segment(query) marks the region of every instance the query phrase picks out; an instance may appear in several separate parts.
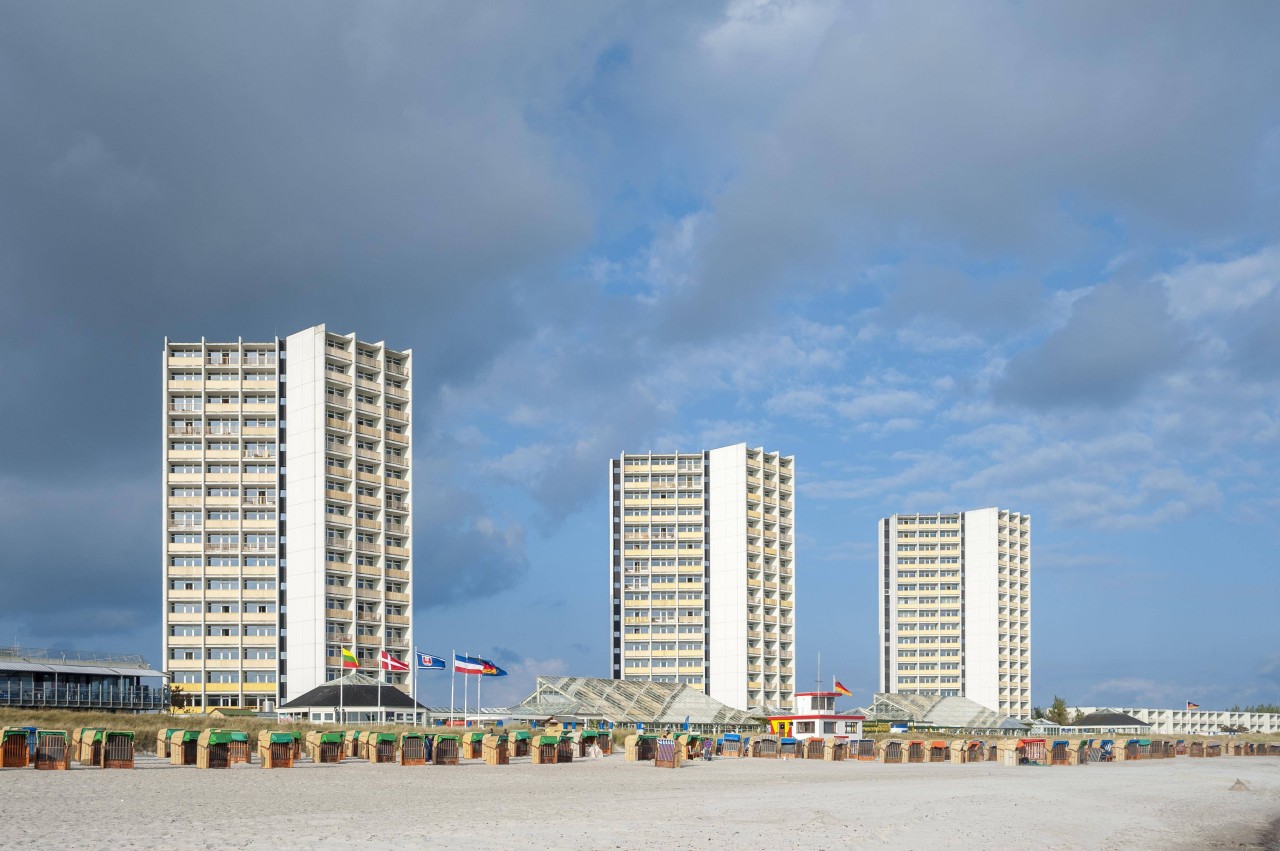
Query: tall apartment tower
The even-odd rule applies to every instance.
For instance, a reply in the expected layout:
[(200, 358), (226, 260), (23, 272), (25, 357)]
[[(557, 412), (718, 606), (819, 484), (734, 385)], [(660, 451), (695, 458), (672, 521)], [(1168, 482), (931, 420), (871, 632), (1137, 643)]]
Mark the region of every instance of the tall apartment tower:
[(878, 616), (881, 650), (879, 662), (880, 684), (882, 692), (944, 696), (963, 696), (1006, 715), (1024, 719), (1031, 716), (1030, 567), (1030, 516), (997, 507), (956, 513), (894, 515), (879, 521), (881, 603)]
[(624, 453), (609, 463), (610, 527), (611, 670), (613, 678), (688, 684), (737, 709), (793, 709), (795, 689), (794, 552), (794, 458), (740, 444), (694, 453)]
[[(163, 357), (164, 503), (163, 614), (164, 669), (195, 706), (261, 708), (269, 701), (278, 705), (342, 674), (341, 647), (353, 648), (366, 672), (379, 675), (381, 650), (408, 662), (412, 631), (410, 353), (329, 332), (320, 324), (273, 342), (174, 342), (166, 339)], [(407, 674), (386, 674), (386, 680), (404, 685)]]

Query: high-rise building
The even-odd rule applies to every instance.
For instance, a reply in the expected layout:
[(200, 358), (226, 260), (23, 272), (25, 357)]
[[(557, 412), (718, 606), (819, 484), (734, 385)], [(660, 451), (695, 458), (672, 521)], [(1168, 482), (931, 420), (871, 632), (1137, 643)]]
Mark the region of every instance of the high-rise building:
[(694, 453), (624, 453), (609, 463), (610, 529), (611, 668), (613, 678), (690, 684), (723, 703), (739, 709), (793, 709), (795, 689), (794, 458), (740, 444)]
[[(361, 668), (378, 675), (382, 651), (408, 663), (412, 635), (410, 353), (330, 332), (320, 324), (272, 342), (176, 342), (166, 339), (163, 357), (164, 478), (163, 633), (165, 669), (193, 706), (261, 708), (266, 702), (282, 703), (342, 674), (342, 648), (354, 649)], [(404, 685), (407, 674), (389, 673), (386, 680)]]
[(880, 604), (878, 613), (880, 690), (891, 693), (966, 697), (986, 707), (1017, 718), (1031, 718), (1030, 567), (1030, 516), (995, 507), (956, 513), (894, 515), (879, 521)]

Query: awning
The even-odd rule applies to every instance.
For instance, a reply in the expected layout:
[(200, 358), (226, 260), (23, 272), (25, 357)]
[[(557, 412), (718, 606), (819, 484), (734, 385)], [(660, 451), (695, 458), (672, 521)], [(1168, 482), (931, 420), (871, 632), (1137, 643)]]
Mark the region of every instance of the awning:
[(0, 672), (11, 671), (68, 674), (94, 674), (104, 676), (131, 676), (163, 678), (164, 672), (148, 668), (122, 668), (102, 666), (53, 664), (18, 661), (0, 661)]

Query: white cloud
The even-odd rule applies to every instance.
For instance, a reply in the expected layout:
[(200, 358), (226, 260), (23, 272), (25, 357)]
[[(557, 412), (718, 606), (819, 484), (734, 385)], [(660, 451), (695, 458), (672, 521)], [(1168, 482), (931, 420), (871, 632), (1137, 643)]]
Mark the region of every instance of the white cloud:
[(1168, 291), (1172, 311), (1178, 319), (1193, 320), (1209, 315), (1231, 313), (1250, 307), (1272, 293), (1280, 282), (1280, 247), (1269, 246), (1252, 254), (1220, 262), (1191, 262), (1156, 278)]

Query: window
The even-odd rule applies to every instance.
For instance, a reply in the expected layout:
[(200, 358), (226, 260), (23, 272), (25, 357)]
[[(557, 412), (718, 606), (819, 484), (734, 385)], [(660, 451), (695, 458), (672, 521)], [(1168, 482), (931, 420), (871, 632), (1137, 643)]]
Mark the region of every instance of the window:
[(172, 672), (172, 682), (179, 684), (190, 684), (202, 682), (202, 673), (199, 671), (185, 671), (180, 670)]
[(207, 635), (213, 637), (233, 637), (239, 635), (239, 628), (234, 625), (215, 625), (207, 627)]
[(239, 672), (235, 671), (210, 671), (208, 675), (208, 683), (233, 684), (239, 682)]
[(215, 614), (226, 614), (237, 613), (240, 611), (238, 603), (232, 602), (214, 602), (208, 604), (208, 612)]
[(201, 536), (198, 532), (194, 534), (170, 534), (169, 539), (171, 544), (197, 544), (201, 543)]
[(170, 604), (170, 613), (179, 614), (191, 614), (200, 612), (200, 604), (196, 602), (174, 602)]
[(238, 590), (239, 586), (239, 580), (232, 578), (216, 578), (208, 580), (207, 588), (210, 590)]
[(207, 651), (207, 657), (212, 660), (234, 660), (239, 658), (239, 649), (235, 647), (210, 647)]
[(178, 463), (176, 464), (170, 464), (169, 471), (172, 474), (199, 474), (201, 471), (201, 466), (198, 464), (192, 464)]
[(178, 625), (171, 625), (168, 632), (172, 636), (185, 637), (200, 636), (200, 626), (193, 624), (182, 624)]
[(245, 590), (274, 590), (276, 586), (275, 580), (269, 579), (246, 579), (244, 585)]
[(245, 682), (250, 683), (272, 683), (276, 681), (276, 673), (273, 671), (251, 671), (245, 671)]
[(244, 627), (244, 636), (274, 636), (276, 633), (276, 627), (272, 625), (259, 625), (249, 624)]
[(244, 604), (244, 611), (249, 614), (258, 614), (275, 613), (277, 604), (264, 602), (250, 602)]

